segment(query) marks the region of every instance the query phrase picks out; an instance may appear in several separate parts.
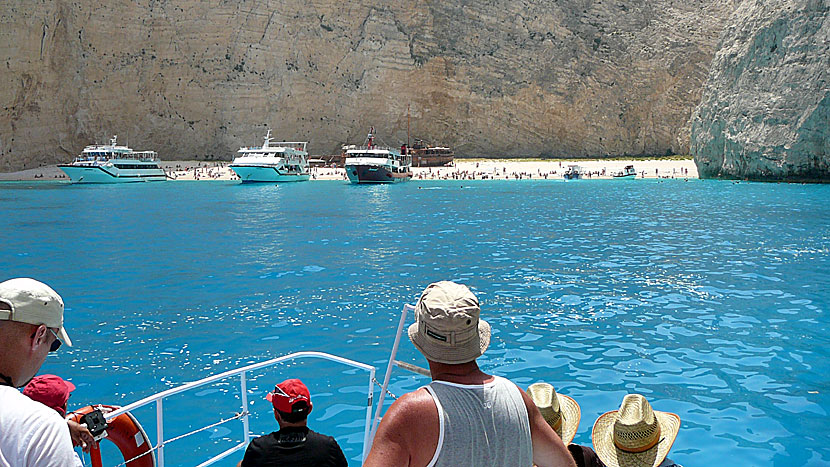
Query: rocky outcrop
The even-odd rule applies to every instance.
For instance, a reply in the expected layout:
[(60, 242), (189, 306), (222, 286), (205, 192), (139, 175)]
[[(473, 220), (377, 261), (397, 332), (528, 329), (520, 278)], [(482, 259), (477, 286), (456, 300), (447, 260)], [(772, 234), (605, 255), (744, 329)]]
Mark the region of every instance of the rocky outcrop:
[(830, 17), (830, 0), (746, 0), (737, 9), (722, 37), (700, 104), (694, 114), (691, 129), (691, 148), (700, 176), (775, 181), (830, 181)]
[(87, 144), (114, 134), (134, 148), (158, 150), (163, 159), (231, 158), (239, 146), (259, 143), (267, 127), (279, 138), (309, 140), (312, 154), (336, 153), (342, 143), (361, 143), (370, 124), (385, 143), (396, 145), (406, 140), (407, 108), (411, 108), (413, 136), (452, 146), (460, 156), (564, 156), (686, 153), (689, 143), (689, 121), (711, 64), (718, 36), (738, 0), (465, 0), (461, 1), (273, 0), (250, 1), (204, 0), (114, 2), (46, 0), (34, 6), (30, 0), (5, 0), (0, 8), (0, 172), (69, 160)]

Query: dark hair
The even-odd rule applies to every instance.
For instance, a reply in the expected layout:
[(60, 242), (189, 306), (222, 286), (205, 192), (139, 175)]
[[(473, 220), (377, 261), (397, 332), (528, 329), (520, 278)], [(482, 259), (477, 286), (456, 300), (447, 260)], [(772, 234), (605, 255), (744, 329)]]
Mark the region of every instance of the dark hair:
[(292, 412), (285, 412), (275, 409), (279, 414), (282, 420), (288, 423), (297, 423), (306, 420), (309, 412), (309, 408), (308, 404), (304, 401), (297, 401), (292, 407)]

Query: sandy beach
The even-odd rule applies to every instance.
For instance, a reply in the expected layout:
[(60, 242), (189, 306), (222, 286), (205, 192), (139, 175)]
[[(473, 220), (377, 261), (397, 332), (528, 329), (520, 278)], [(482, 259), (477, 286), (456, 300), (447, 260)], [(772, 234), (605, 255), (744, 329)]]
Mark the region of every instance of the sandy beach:
[[(582, 160), (578, 161), (558, 160), (457, 159), (454, 167), (413, 168), (413, 176), (415, 180), (482, 180), (495, 179), (506, 180), (549, 179), (560, 179), (570, 164), (579, 165), (588, 178), (611, 179), (613, 173), (620, 171), (627, 165), (633, 165), (637, 173), (637, 178), (699, 178), (693, 159), (649, 160)], [(227, 162), (168, 161), (162, 163), (162, 167), (172, 179), (181, 181), (208, 180), (237, 180), (238, 178), (228, 166)], [(46, 166), (40, 168), (8, 173), (0, 173), (0, 181), (42, 181), (69, 180), (57, 166)], [(312, 171), (312, 180), (347, 180), (344, 169), (340, 168), (314, 167)]]

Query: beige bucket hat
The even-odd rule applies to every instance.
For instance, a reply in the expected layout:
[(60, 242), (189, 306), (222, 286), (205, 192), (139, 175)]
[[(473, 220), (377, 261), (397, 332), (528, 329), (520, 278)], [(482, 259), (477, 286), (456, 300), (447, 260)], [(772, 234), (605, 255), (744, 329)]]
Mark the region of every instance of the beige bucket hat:
[(637, 394), (625, 395), (619, 410), (608, 412), (599, 417), (593, 426), (592, 439), (595, 452), (603, 463), (608, 467), (656, 467), (666, 458), (677, 436), (680, 425), (680, 417), (672, 413), (654, 411), (644, 396)]
[(64, 305), (62, 298), (48, 285), (30, 278), (15, 278), (0, 283), (0, 301), (9, 306), (10, 310), (0, 310), (0, 320), (6, 320), (26, 323), (34, 325), (44, 325), (50, 328), (60, 329), (57, 333), (58, 338), (69, 347), (73, 345), (63, 325)]
[(429, 285), (422, 293), (415, 307), (415, 323), (408, 328), (409, 338), (424, 356), (431, 361), (448, 364), (458, 364), (470, 362), (483, 354), (490, 342), (491, 329), (489, 324), (480, 318), (480, 309), (478, 300), (466, 286), (448, 281), (441, 281)]
[(553, 386), (547, 383), (534, 383), (528, 387), (526, 391), (540, 411), (544, 419), (554, 430), (560, 437), (566, 446), (571, 443), (576, 433), (581, 417), (581, 411), (577, 402), (571, 397), (556, 393)]

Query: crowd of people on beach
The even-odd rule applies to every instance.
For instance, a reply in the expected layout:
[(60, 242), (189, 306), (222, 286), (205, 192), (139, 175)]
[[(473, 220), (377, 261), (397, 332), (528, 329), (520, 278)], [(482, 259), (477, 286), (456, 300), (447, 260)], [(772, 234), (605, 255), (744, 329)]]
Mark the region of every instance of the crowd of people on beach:
[[(541, 160), (537, 161), (485, 160), (474, 160), (456, 159), (451, 166), (431, 167), (412, 167), (413, 180), (531, 180), (562, 179), (572, 161), (561, 161)], [(170, 180), (229, 181), (239, 180), (238, 176), (229, 166), (229, 162), (169, 161), (160, 165)], [(691, 159), (677, 161), (653, 161), (633, 162), (639, 169), (636, 173), (636, 178), (683, 179), (697, 178), (697, 174)], [(626, 161), (584, 161), (575, 163), (580, 164), (582, 178), (601, 178), (610, 179)], [(17, 174), (0, 174), (0, 180), (14, 180), (66, 179), (68, 178), (58, 167), (49, 167)], [(310, 167), (310, 180), (348, 180), (344, 168), (327, 165)]]
[[(561, 170), (554, 169), (546, 170), (537, 167), (535, 171), (529, 170), (514, 170), (508, 171), (507, 165), (499, 167), (496, 163), (480, 170), (479, 163), (475, 163), (475, 169), (462, 169), (454, 167), (446, 168), (415, 168), (413, 178), (417, 180), (499, 180), (562, 179), (567, 169)], [(677, 178), (689, 178), (688, 168), (680, 168), (672, 168), (671, 172), (666, 171), (661, 174), (659, 169), (655, 169), (654, 178), (672, 179)], [(593, 170), (585, 170), (580, 173), (582, 178), (612, 178), (611, 172), (604, 168)], [(646, 178), (646, 171), (639, 171), (639, 178)], [(560, 169), (563, 164), (559, 163)]]
[[(561, 179), (564, 173), (556, 170), (546, 171), (539, 169), (535, 171), (508, 171), (506, 166), (499, 170), (472, 170), (453, 168), (413, 168), (413, 180), (536, 180)], [(211, 165), (177, 168), (173, 170), (168, 170), (168, 174), (172, 179), (187, 180), (239, 180), (238, 176), (224, 164), (218, 163)], [(349, 180), (343, 168), (316, 167), (310, 169), (311, 180)], [(671, 174), (655, 172), (655, 178), (663, 178), (667, 179), (688, 177), (688, 169), (673, 169)], [(582, 178), (609, 178), (605, 168), (600, 170), (582, 172)], [(639, 178), (645, 178), (645, 172), (640, 172)]]
[[(364, 465), (371, 467), (394, 465), (483, 466), (677, 467), (667, 456), (679, 432), (680, 420), (676, 414), (654, 410), (644, 396), (634, 393), (624, 396), (619, 409), (606, 412), (595, 421), (592, 431), (593, 448), (572, 443), (582, 414), (576, 400), (556, 392), (550, 383), (536, 383), (523, 390), (509, 380), (482, 372), (476, 361), (489, 347), (492, 327), (480, 317), (479, 301), (465, 285), (443, 281), (428, 285), (415, 305), (415, 322), (407, 329), (409, 339), (427, 361), (432, 382), (395, 400), (382, 419)], [(75, 385), (55, 375), (35, 376), (49, 353), (72, 343), (64, 327), (64, 300), (46, 284), (29, 278), (14, 278), (0, 284), (0, 466), (77, 466), (83, 464), (72, 446), (81, 446), (84, 450), (97, 449), (91, 428), (68, 417), (67, 404)], [(252, 440), (238, 466), (347, 466), (346, 458), (335, 439), (310, 430), (306, 421), (313, 407), (309, 390), (299, 379), (289, 379), (277, 384), (265, 398), (271, 403), (279, 430)]]
[(196, 165), (183, 167), (180, 163), (173, 166), (165, 166), (164, 169), (169, 178), (175, 180), (179, 179), (196, 180), (238, 180), (238, 176), (223, 162), (217, 162), (215, 163), (199, 163)]

